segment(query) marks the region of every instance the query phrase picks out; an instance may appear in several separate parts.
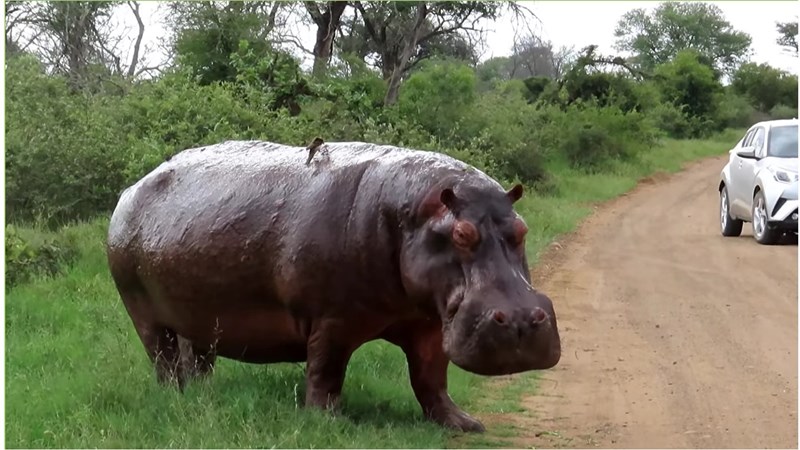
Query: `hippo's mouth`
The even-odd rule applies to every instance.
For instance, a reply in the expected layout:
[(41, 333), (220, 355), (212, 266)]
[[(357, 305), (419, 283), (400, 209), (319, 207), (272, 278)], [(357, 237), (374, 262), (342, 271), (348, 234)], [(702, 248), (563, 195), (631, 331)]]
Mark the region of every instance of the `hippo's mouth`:
[(443, 318), (443, 348), (451, 362), (463, 369), (479, 375), (504, 375), (527, 371), (548, 369), (556, 365), (560, 359), (561, 350), (560, 339), (554, 314), (537, 307), (529, 310), (519, 308), (508, 313), (498, 314), (498, 309), (487, 309), (484, 302), (469, 299), (465, 300), (465, 293), (461, 290), (452, 295)]

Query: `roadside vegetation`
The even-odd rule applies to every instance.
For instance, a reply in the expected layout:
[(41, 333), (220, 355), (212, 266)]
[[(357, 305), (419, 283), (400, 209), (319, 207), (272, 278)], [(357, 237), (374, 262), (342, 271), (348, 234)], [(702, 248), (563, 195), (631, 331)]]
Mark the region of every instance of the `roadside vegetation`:
[[(121, 56), (106, 30), (110, 14), (141, 14), (136, 2), (7, 2), (6, 53), (6, 446), (23, 447), (443, 447), (454, 434), (423, 421), (409, 383), (402, 351), (378, 341), (360, 348), (349, 365), (342, 410), (336, 417), (302, 408), (304, 364), (250, 365), (222, 360), (212, 379), (191, 384), (183, 395), (160, 387), (108, 274), (103, 246), (108, 219), (120, 192), (170, 156), (187, 148), (234, 139), (260, 139), (301, 146), (318, 136), (328, 141), (357, 140), (442, 152), (474, 165), (508, 186), (519, 180), (527, 189), (517, 208), (531, 227), (526, 246), (531, 262), (556, 236), (572, 230), (596, 202), (618, 196), (655, 171), (676, 171), (687, 161), (726, 152), (754, 120), (797, 117), (797, 77), (764, 64), (748, 63), (749, 36), (730, 27), (716, 7), (697, 3), (664, 3), (650, 12), (634, 10), (622, 17), (618, 26), (620, 56), (600, 54), (595, 48), (561, 49), (531, 33), (515, 44), (510, 56), (478, 61), (478, 36), (462, 24), (474, 19), (491, 20), (504, 12), (528, 13), (513, 4), (459, 2), (290, 4), (265, 2), (169, 3), (169, 61), (156, 67), (139, 56), (145, 48)], [(515, 399), (478, 377), (451, 366), (450, 394), (468, 413), (485, 414), (519, 408)], [(319, 34), (307, 71), (291, 51), (291, 18), (306, 19)], [(458, 445), (503, 445), (503, 434), (514, 430), (502, 427), (483, 436), (467, 438)], [(795, 22), (777, 26), (776, 43), (797, 52)], [(663, 30), (676, 26), (699, 38), (689, 42), (670, 41)], [(525, 374), (507, 392), (535, 388), (535, 374)], [(345, 32), (330, 43), (331, 29)]]

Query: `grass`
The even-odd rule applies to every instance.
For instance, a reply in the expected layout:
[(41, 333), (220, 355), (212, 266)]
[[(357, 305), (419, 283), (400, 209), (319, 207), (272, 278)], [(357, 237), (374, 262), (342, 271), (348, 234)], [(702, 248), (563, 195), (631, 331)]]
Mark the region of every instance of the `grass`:
[[(516, 434), (512, 424), (492, 424), (487, 434), (460, 436), (424, 421), (410, 386), (404, 356), (398, 348), (377, 341), (359, 348), (349, 365), (341, 412), (335, 416), (299, 407), (304, 396), (304, 364), (249, 365), (221, 359), (214, 377), (190, 385), (183, 394), (157, 386), (150, 364), (119, 299), (108, 273), (103, 248), (107, 219), (67, 227), (60, 232), (80, 249), (78, 260), (59, 277), (34, 279), (11, 289), (6, 296), (6, 447), (160, 447), (282, 447), (436, 448), (448, 445), (489, 447), (510, 445), (506, 439)], [(705, 141), (667, 141), (664, 146), (644, 154), (636, 164), (621, 165), (611, 174), (590, 175), (565, 168), (553, 169), (558, 185), (558, 196), (526, 196), (517, 207), (531, 228), (527, 249), (533, 261), (556, 236), (571, 231), (590, 211), (590, 204), (612, 198), (632, 188), (639, 178), (655, 171), (676, 171), (684, 161), (725, 152), (737, 136)], [(525, 374), (500, 385), (450, 366), (450, 396), (468, 412), (477, 414), (522, 413), (519, 400), (536, 388), (536, 373)]]

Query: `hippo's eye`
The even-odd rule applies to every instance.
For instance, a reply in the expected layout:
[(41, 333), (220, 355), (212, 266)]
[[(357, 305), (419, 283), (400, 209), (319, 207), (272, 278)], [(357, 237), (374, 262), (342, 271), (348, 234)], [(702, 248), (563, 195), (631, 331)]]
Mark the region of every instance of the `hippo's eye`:
[(466, 248), (471, 248), (479, 242), (480, 238), (479, 232), (473, 224), (464, 220), (457, 220), (453, 228), (452, 236), (454, 244), (459, 247)]

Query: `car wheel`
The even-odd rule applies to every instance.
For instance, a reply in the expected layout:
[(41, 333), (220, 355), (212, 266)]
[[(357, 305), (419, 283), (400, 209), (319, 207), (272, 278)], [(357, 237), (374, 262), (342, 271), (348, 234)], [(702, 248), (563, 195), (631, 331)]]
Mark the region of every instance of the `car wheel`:
[(768, 214), (766, 208), (766, 202), (762, 191), (760, 191), (755, 194), (753, 201), (752, 216), (752, 224), (754, 237), (758, 243), (766, 245), (774, 244), (780, 236), (779, 231), (769, 226), (768, 221)]
[(729, 213), (729, 200), (726, 186), (724, 186), (720, 192), (719, 213), (720, 211), (720, 222), (721, 232), (723, 236), (738, 236), (742, 233), (743, 221), (731, 217)]

